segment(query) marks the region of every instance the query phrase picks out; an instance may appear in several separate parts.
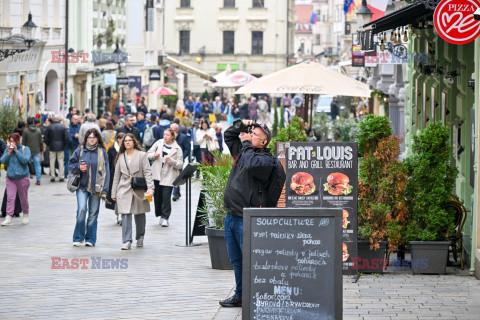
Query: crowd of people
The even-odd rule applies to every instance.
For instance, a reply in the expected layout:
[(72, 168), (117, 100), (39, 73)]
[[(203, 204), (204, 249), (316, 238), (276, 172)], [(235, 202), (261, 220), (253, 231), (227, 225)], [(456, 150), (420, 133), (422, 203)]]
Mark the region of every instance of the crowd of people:
[[(101, 199), (105, 200), (107, 208), (115, 212), (117, 222), (123, 229), (122, 249), (130, 249), (132, 241), (132, 213), (135, 217), (137, 246), (142, 246), (145, 230), (145, 213), (150, 210), (149, 199), (154, 201), (155, 214), (163, 227), (168, 227), (171, 213), (171, 201), (177, 201), (181, 196), (179, 187), (174, 187), (173, 182), (181, 172), (185, 162), (191, 160), (213, 165), (214, 153), (223, 151), (224, 142), (221, 121), (226, 121), (229, 126), (238, 118), (267, 122), (272, 103), (268, 96), (245, 98), (238, 104), (233, 98), (228, 99), (218, 97), (208, 100), (189, 96), (183, 107), (171, 108), (165, 105), (149, 112), (142, 99), (134, 107), (131, 103), (97, 116), (88, 108), (81, 115), (75, 107), (71, 107), (66, 117), (49, 113), (27, 118), (26, 122), (21, 121), (6, 143), (0, 139), (0, 156), (7, 172), (7, 181), (2, 210), (5, 218), (1, 226), (13, 225), (12, 217), (23, 211), (23, 224), (29, 223), (28, 191), (31, 177), (36, 177), (36, 185), (42, 185), (42, 178), (47, 167), (51, 183), (64, 182), (70, 175), (79, 177), (79, 186), (76, 191), (77, 205), (77, 219), (73, 236), (73, 246), (95, 246), (97, 222)], [(136, 177), (143, 179), (145, 189), (133, 189), (131, 182)]]

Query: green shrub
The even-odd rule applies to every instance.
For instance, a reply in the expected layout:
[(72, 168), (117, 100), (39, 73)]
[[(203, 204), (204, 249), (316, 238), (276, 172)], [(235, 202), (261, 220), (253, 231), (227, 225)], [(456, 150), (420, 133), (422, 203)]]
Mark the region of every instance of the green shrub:
[(9, 135), (14, 132), (17, 127), (18, 123), (21, 119), (19, 106), (3, 106), (0, 110), (0, 137), (6, 141)]
[(333, 140), (336, 141), (340, 139), (340, 141), (345, 142), (355, 141), (357, 132), (357, 122), (353, 119), (338, 117), (332, 126), (333, 136)]
[(356, 139), (358, 143), (358, 147), (360, 155), (370, 152), (375, 149), (379, 142), (383, 139), (392, 135), (392, 131), (388, 117), (382, 116), (377, 116), (370, 114), (365, 117), (358, 125), (358, 130)]
[(224, 194), (228, 180), (234, 161), (231, 155), (227, 155), (216, 152), (213, 154), (215, 158), (215, 165), (200, 165), (198, 168), (202, 175), (202, 189), (205, 195), (204, 206), (198, 209), (203, 214), (202, 218), (202, 222), (205, 226), (218, 229), (224, 229), (224, 222), (227, 212), (224, 206)]
[(273, 137), (268, 146), (271, 150), (271, 154), (275, 155), (275, 147), (277, 142), (292, 142), (294, 141), (299, 142), (303, 142), (308, 141), (308, 138), (303, 130), (298, 129), (299, 122), (293, 117), (291, 125), (287, 126), (286, 128), (282, 128), (278, 131), (277, 135)]
[(454, 228), (455, 213), (453, 209), (448, 207), (449, 197), (453, 189), (458, 171), (451, 163), (452, 153), (452, 147), (449, 143), (449, 129), (443, 126), (441, 122), (436, 122), (430, 124), (417, 135), (413, 137), (412, 155), (405, 160), (410, 176), (406, 194), (408, 203), (410, 218), (407, 226), (406, 239), (410, 241), (414, 240), (425, 241), (438, 241), (447, 240), (449, 235), (453, 234)]

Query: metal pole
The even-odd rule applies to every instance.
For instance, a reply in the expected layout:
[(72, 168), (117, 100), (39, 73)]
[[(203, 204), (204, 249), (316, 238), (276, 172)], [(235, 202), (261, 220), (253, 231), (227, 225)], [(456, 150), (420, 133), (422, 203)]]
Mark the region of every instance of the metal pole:
[(67, 101), (68, 99), (68, 48), (68, 42), (69, 36), (68, 38), (69, 29), (68, 25), (69, 21), (69, 0), (65, 1), (66, 8), (65, 25), (65, 64), (64, 87), (64, 107), (68, 107)]

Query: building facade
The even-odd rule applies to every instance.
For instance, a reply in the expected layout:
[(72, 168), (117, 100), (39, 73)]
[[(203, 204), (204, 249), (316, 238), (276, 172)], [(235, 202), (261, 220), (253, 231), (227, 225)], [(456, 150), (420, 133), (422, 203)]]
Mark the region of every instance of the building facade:
[(65, 95), (65, 64), (55, 59), (55, 53), (61, 50), (65, 47), (66, 0), (1, 0), (0, 5), (0, 37), (2, 41), (2, 49), (25, 47), (24, 44), (9, 40), (13, 36), (22, 34), (22, 27), (28, 19), (28, 14), (32, 13), (32, 21), (37, 26), (33, 35), (35, 42), (29, 50), (9, 57), (0, 62), (0, 96), (2, 101), (10, 100), (13, 105), (18, 105), (24, 117), (34, 115), (39, 112), (50, 111), (57, 113), (64, 113), (66, 108)]
[[(221, 0), (209, 1), (208, 7), (199, 0), (176, 0), (165, 2), (165, 48), (166, 54), (187, 64), (194, 65), (199, 69), (209, 74), (214, 75), (224, 70), (228, 63), (233, 70), (241, 69), (257, 77), (268, 74), (286, 67), (289, 59), (293, 58), (294, 47), (295, 4), (293, 0), (283, 0), (279, 1), (269, 0)], [(188, 75), (185, 87), (196, 94), (205, 91), (204, 80), (194, 75)]]

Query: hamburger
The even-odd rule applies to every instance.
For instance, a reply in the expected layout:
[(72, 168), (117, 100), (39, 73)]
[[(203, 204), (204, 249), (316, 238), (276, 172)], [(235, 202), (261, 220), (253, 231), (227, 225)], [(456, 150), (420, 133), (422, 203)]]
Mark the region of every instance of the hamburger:
[(342, 261), (344, 262), (348, 260), (349, 256), (348, 252), (348, 248), (346, 244), (344, 242), (343, 244), (343, 254)]
[(348, 219), (349, 214), (348, 211), (344, 210), (343, 211), (343, 219), (342, 223), (343, 229), (346, 229), (348, 225), (351, 222)]
[(298, 172), (293, 175), (290, 187), (293, 190), (299, 195), (308, 195), (312, 194), (315, 190), (315, 185), (313, 181), (313, 176), (308, 173), (304, 172)]
[(335, 172), (330, 174), (327, 178), (327, 183), (324, 184), (325, 191), (332, 195), (347, 195), (351, 193), (352, 191), (352, 186), (349, 185), (349, 180), (348, 176), (342, 173), (338, 172)]

